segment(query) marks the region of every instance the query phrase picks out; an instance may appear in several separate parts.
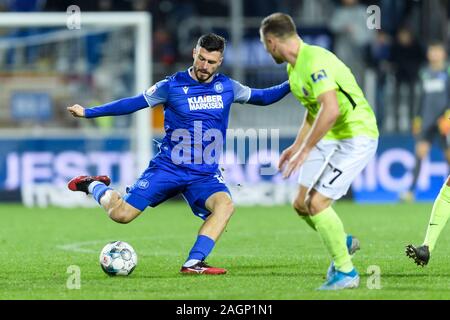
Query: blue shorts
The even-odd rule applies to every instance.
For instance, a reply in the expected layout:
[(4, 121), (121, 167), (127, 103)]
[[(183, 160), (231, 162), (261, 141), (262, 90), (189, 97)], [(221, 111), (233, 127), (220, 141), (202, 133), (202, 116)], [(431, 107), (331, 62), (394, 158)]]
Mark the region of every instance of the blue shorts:
[(206, 219), (211, 213), (205, 206), (206, 200), (215, 193), (222, 192), (230, 193), (219, 170), (215, 173), (207, 173), (195, 172), (186, 168), (177, 166), (169, 161), (160, 160), (156, 158), (151, 161), (149, 166), (133, 186), (128, 189), (124, 199), (127, 203), (140, 210), (144, 211), (147, 206), (154, 207), (170, 198), (181, 193), (191, 208), (193, 213), (203, 219)]

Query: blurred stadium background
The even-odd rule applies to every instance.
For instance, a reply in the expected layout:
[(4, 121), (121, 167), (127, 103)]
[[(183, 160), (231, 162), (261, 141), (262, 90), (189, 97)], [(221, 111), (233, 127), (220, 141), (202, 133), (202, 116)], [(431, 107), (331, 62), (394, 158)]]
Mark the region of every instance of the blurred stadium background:
[[(66, 25), (47, 27), (0, 24), (0, 202), (23, 202), (27, 205), (96, 206), (82, 195), (72, 195), (65, 190), (65, 185), (70, 177), (84, 173), (112, 175), (114, 184), (123, 187), (133, 182), (139, 169), (139, 142), (136, 132), (137, 122), (147, 124), (151, 130), (147, 145), (156, 148), (151, 140), (161, 138), (163, 131), (163, 108), (156, 108), (147, 114), (142, 110), (136, 115), (82, 121), (72, 118), (66, 111), (66, 107), (76, 103), (86, 106), (93, 106), (141, 92), (154, 82), (191, 65), (193, 48), (199, 35), (212, 31), (225, 36), (228, 42), (224, 64), (221, 71), (250, 86), (260, 88), (277, 84), (287, 79), (285, 67), (275, 65), (259, 41), (258, 27), (262, 17), (277, 11), (289, 13), (295, 18), (300, 34), (306, 41), (332, 50), (351, 67), (375, 110), (382, 135), (377, 157), (354, 184), (350, 197), (359, 202), (397, 202), (399, 194), (411, 186), (414, 163), (414, 141), (411, 131), (412, 118), (419, 105), (420, 98), (419, 71), (426, 64), (425, 51), (427, 44), (434, 39), (448, 43), (449, 15), (450, 7), (447, 0), (383, 0), (373, 1), (341, 0), (107, 0), (0, 0), (0, 13), (28, 13), (59, 12), (64, 15), (71, 4), (81, 8), (81, 29), (70, 30)], [(231, 129), (279, 129), (279, 149), (259, 165), (225, 164), (225, 176), (232, 189), (236, 202), (242, 205), (267, 204), (287, 204), (295, 189), (295, 179), (285, 182), (278, 175), (266, 176), (259, 175), (259, 167), (276, 164), (277, 153), (293, 140), (302, 118), (303, 109), (291, 95), (275, 105), (265, 108), (235, 105), (232, 110), (230, 124)], [(148, 47), (139, 49), (134, 27), (103, 24), (83, 25), (84, 12), (147, 12), (152, 16), (147, 35)], [(449, 171), (441, 150), (435, 144), (419, 178), (417, 200), (433, 200)], [(381, 30), (370, 30), (366, 23), (371, 14), (366, 8), (376, 4), (381, 10)], [(146, 71), (137, 60), (137, 50), (147, 50), (149, 74), (143, 78), (136, 70)], [(255, 156), (248, 147), (244, 158), (249, 159)], [(143, 79), (148, 79), (146, 86), (139, 87)], [(265, 154), (260, 146), (256, 152)]]

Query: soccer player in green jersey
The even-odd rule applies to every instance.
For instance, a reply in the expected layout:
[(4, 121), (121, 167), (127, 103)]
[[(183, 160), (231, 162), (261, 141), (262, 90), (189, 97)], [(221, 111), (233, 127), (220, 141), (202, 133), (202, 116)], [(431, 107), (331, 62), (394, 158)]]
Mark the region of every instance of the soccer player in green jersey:
[(431, 254), (435, 247), (435, 245), (440, 234), (447, 222), (450, 216), (450, 175), (443, 186), (437, 198), (434, 203), (425, 239), (423, 245), (417, 247), (411, 244), (406, 247), (406, 252), (407, 256), (413, 259), (416, 264), (423, 267), (428, 264)]
[(342, 222), (332, 207), (332, 203), (346, 194), (352, 182), (365, 167), (376, 153), (379, 135), (373, 111), (349, 68), (331, 52), (325, 49), (305, 43), (299, 36), (292, 18), (288, 14), (276, 13), (267, 17), (261, 22), (260, 31), (261, 40), (269, 54), (279, 63), (287, 62), (287, 70), (292, 93), (306, 109), (305, 116), (294, 143), (281, 154), (279, 165), (284, 177), (288, 177), (300, 168), (299, 181), (299, 190), (293, 205), (297, 213), (319, 234), (332, 258), (332, 262), (327, 273), (327, 282), (318, 289), (325, 290), (335, 290), (359, 287), (359, 276), (351, 261), (351, 254), (360, 247), (357, 239), (345, 233)]
[(417, 247), (411, 244), (406, 246), (406, 252), (407, 256), (413, 259), (416, 264), (423, 267), (428, 264), (431, 254), (435, 247), (438, 237), (445, 226), (450, 216), (450, 176), (449, 176), (443, 186), (439, 194), (434, 203), (428, 227), (423, 245)]

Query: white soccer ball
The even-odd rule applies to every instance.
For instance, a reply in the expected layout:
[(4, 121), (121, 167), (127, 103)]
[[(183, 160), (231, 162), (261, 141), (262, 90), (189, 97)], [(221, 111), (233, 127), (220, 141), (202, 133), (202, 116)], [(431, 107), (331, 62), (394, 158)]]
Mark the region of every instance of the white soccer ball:
[(107, 274), (111, 276), (117, 276), (115, 275), (125, 276), (130, 275), (136, 267), (138, 260), (137, 255), (135, 251), (131, 245), (125, 242), (121, 241), (114, 241), (107, 244), (102, 250), (99, 257), (102, 270)]

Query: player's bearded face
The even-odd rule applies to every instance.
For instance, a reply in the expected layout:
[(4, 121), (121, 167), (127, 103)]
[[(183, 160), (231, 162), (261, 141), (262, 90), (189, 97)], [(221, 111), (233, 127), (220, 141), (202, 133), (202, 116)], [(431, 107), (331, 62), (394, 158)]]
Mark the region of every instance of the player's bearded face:
[(223, 60), (222, 53), (218, 51), (214, 51), (210, 52), (205, 49), (201, 47), (198, 47), (194, 49), (193, 55), (194, 59), (193, 70), (198, 81), (201, 82), (207, 82), (216, 72), (220, 66)]
[(284, 61), (277, 53), (271, 53), (271, 55), (274, 60), (277, 64), (281, 64), (285, 62)]
[(263, 35), (261, 31), (260, 32), (261, 42), (262, 42), (266, 50), (272, 57), (277, 64), (281, 64), (285, 62), (277, 51), (276, 43), (274, 39), (272, 38), (269, 40)]

